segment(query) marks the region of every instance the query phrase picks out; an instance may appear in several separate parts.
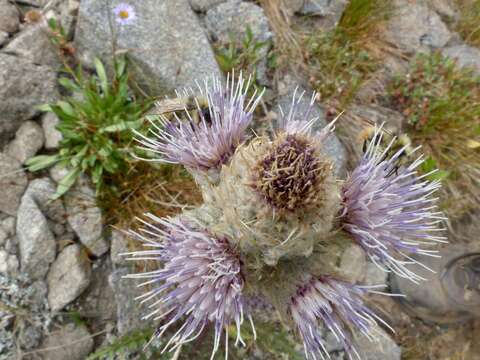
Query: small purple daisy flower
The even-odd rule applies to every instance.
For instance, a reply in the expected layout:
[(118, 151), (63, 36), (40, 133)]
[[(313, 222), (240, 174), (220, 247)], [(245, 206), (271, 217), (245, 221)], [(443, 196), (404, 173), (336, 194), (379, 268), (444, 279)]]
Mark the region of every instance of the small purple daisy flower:
[(113, 10), (113, 14), (114, 12), (116, 22), (121, 25), (128, 25), (134, 21), (136, 17), (136, 15), (134, 7), (128, 4), (124, 3), (119, 3)]
[(417, 282), (424, 279), (408, 269), (408, 265), (415, 264), (423, 265), (408, 255), (413, 253), (436, 257), (436, 251), (430, 248), (440, 242), (446, 242), (446, 237), (436, 235), (445, 229), (438, 227), (445, 219), (435, 204), (437, 199), (432, 196), (440, 187), (440, 181), (429, 181), (424, 179), (435, 171), (419, 176), (416, 169), (423, 161), (423, 156), (418, 157), (410, 166), (399, 167), (398, 160), (406, 148), (399, 149), (391, 158), (387, 159), (387, 155), (395, 140), (391, 142), (385, 150), (381, 149), (382, 131), (380, 126), (377, 130), (360, 163), (346, 181), (342, 191), (344, 206), (342, 216), (343, 226), (366, 252), (372, 261), (386, 272), (393, 272), (399, 276)]
[[(245, 139), (245, 131), (251, 122), (253, 113), (262, 96), (263, 91), (256, 97), (256, 90), (249, 102), (245, 104), (248, 90), (250, 86), (251, 80), (245, 82), (241, 73), (236, 83), (233, 74), (227, 77), (226, 88), (222, 86), (220, 79), (213, 77), (211, 82), (206, 80), (203, 87), (197, 84), (200, 95), (196, 99), (196, 106), (200, 116), (200, 121), (194, 121), (186, 108), (184, 110), (188, 117), (187, 121), (181, 120), (175, 113), (175, 119), (171, 121), (164, 116), (160, 116), (160, 124), (150, 120), (152, 126), (150, 130), (151, 138), (137, 132), (137, 141), (141, 144), (141, 148), (161, 155), (156, 161), (181, 164), (192, 169), (207, 170), (217, 168), (227, 163), (237, 148)], [(206, 101), (208, 105), (208, 111), (205, 115), (199, 104), (199, 99)], [(193, 95), (193, 89), (187, 89), (183, 95), (177, 94), (184, 98)]]
[(289, 310), (303, 341), (306, 359), (321, 359), (330, 358), (321, 333), (321, 322), (325, 325), (328, 330), (332, 332), (336, 339), (343, 347), (349, 359), (362, 359), (354, 345), (353, 332), (358, 331), (372, 341), (376, 341), (376, 334), (381, 334), (378, 330), (378, 322), (393, 331), (387, 323), (380, 318), (364, 304), (363, 297), (366, 293), (375, 293), (389, 295), (372, 289), (383, 287), (386, 285), (358, 286), (328, 277), (315, 278), (311, 277), (304, 285), (298, 288), (296, 294), (292, 297)]
[(215, 332), (212, 358), (218, 349), (222, 334), (225, 330), (226, 351), (228, 352), (228, 335), (226, 330), (232, 321), (237, 325), (237, 338), (235, 345), (239, 342), (244, 344), (240, 334), (240, 326), (243, 322), (244, 312), (244, 302), (242, 294), (244, 279), (241, 272), (241, 264), (237, 254), (231, 247), (227, 238), (214, 236), (204, 230), (196, 230), (187, 223), (180, 220), (166, 220), (147, 214), (152, 223), (142, 221), (146, 226), (141, 233), (131, 232), (143, 241), (145, 246), (152, 249), (129, 253), (129, 260), (157, 260), (163, 264), (162, 268), (154, 271), (127, 275), (128, 278), (147, 279), (138, 286), (152, 286), (149, 290), (137, 298), (142, 304), (148, 302), (151, 312), (143, 319), (163, 320), (163, 324), (157, 330), (152, 338), (160, 337), (169, 329), (172, 324), (183, 319), (183, 324), (167, 343), (163, 351), (173, 351), (178, 349), (181, 345), (198, 337), (209, 323), (213, 323)]

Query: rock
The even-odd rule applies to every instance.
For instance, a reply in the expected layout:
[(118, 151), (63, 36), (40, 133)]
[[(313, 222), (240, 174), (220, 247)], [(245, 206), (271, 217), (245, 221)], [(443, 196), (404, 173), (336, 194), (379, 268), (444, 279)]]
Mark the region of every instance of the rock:
[(9, 235), (7, 233), (4, 229), (0, 227), (0, 246), (4, 246), (3, 245), (6, 241)]
[(5, 251), (4, 250), (0, 250), (0, 273), (6, 274), (8, 269), (7, 265), (8, 253)]
[[(336, 175), (340, 177), (344, 176), (346, 172), (347, 155), (345, 149), (338, 139), (335, 134), (331, 134), (325, 142), (324, 147), (326, 154), (334, 161)], [(280, 96), (277, 105), (281, 107), (285, 113), (288, 111), (290, 107), (294, 90), (297, 85), (297, 81), (293, 77), (286, 75), (280, 85), (279, 83), (279, 92)], [(313, 126), (313, 131), (319, 131), (324, 128), (327, 124), (324, 110), (319, 105), (315, 105), (310, 114), (310, 118), (318, 118), (318, 119)], [(311, 91), (306, 91), (298, 106), (298, 117), (301, 118), (308, 110), (312, 93)], [(298, 87), (297, 96), (305, 89)]]
[(335, 24), (339, 21), (342, 15), (343, 11), (348, 3), (348, 0), (305, 0), (303, 5), (298, 12), (303, 15), (310, 15), (325, 17), (331, 17)]
[[(205, 18), (206, 27), (212, 39), (222, 45), (230, 44), (231, 40), (231, 35), (234, 34), (235, 41), (241, 43), (245, 37), (248, 26), (251, 30), (255, 41), (260, 42), (268, 42), (272, 40), (274, 34), (270, 31), (268, 19), (263, 9), (259, 6), (255, 4), (247, 2), (241, 2), (237, 0), (230, 0), (207, 11)], [(259, 49), (257, 53), (260, 60), (255, 66), (256, 70), (257, 80), (260, 84), (264, 85), (268, 83), (267, 74), (267, 56), (270, 48), (270, 44)]]
[(49, 174), (52, 179), (57, 183), (58, 183), (68, 174), (68, 170), (65, 166), (60, 164), (56, 164), (49, 169)]
[(46, 177), (47, 178), (41, 178), (31, 181), (25, 193), (24, 197), (28, 196), (32, 198), (46, 217), (54, 222), (62, 224), (66, 223), (66, 213), (61, 199), (51, 200), (56, 191), (56, 186), (53, 181)]
[(6, 240), (4, 248), (8, 253), (16, 255), (19, 253), (18, 246), (18, 240), (17, 236), (12, 236), (14, 237), (11, 237)]
[(47, 274), (50, 264), (55, 260), (56, 244), (54, 236), (49, 228), (47, 220), (37, 204), (34, 198), (26, 193), (22, 198), (18, 211), (16, 228), (16, 232), (18, 237), (21, 259), (21, 270), (33, 279), (41, 279)]
[(452, 19), (457, 19), (458, 15), (455, 8), (455, 0), (429, 0), (428, 3), (440, 16)]
[(117, 306), (117, 328), (120, 335), (123, 335), (133, 330), (147, 326), (148, 322), (141, 319), (143, 313), (141, 305), (133, 299), (141, 294), (141, 289), (137, 288), (137, 283), (132, 279), (123, 279), (122, 277), (132, 272), (126, 268), (120, 268), (110, 273), (109, 282), (115, 295), (115, 299)]
[(352, 244), (353, 245), (346, 249), (342, 255), (340, 265), (340, 270), (342, 274), (347, 279), (357, 282), (364, 278), (366, 271), (366, 266), (367, 266), (365, 254), (363, 250), (358, 245)]
[(42, 104), (54, 102), (58, 95), (56, 85), (56, 74), (54, 70), (49, 67), (41, 65), (37, 65), (28, 60), (12, 55), (0, 53), (0, 146), (7, 143), (11, 134), (12, 134), (19, 128), (23, 121), (27, 120), (39, 113), (37, 106)]
[(18, 34), (17, 34), (3, 50), (6, 52), (28, 59), (34, 63), (37, 64), (47, 65), (53, 67), (59, 67), (61, 63), (57, 50), (51, 42), (49, 36), (50, 31), (47, 24), (46, 19), (42, 19), (40, 22), (28, 25)]
[(401, 349), (383, 330), (379, 328), (378, 330), (380, 334), (377, 335), (378, 342), (372, 342), (364, 336), (359, 336), (357, 340), (358, 347), (360, 355), (364, 354), (362, 358), (370, 360), (401, 360)]
[(386, 40), (392, 43), (402, 50), (408, 53), (425, 52), (445, 46), (450, 39), (452, 35), (439, 15), (425, 4), (418, 1), (412, 2), (408, 0), (395, 0), (396, 12), (389, 21), (384, 35)]
[(26, 325), (19, 332), (18, 340), (18, 344), (23, 348), (21, 349), (30, 350), (36, 348), (40, 344), (42, 337), (42, 332), (40, 328), (34, 326)]
[(57, 124), (58, 126), (59, 121), (58, 117), (54, 113), (48, 112), (42, 116), (42, 120), (41, 121), (44, 134), (45, 138), (45, 148), (50, 150), (53, 149), (58, 149), (60, 142), (63, 138), (61, 132), (56, 129)]
[(78, 244), (73, 244), (63, 249), (59, 254), (56, 260), (52, 265), (47, 277), (47, 281), (49, 289), (48, 300), (52, 312), (60, 311), (65, 306), (77, 298), (89, 285), (91, 278), (91, 268), (86, 255)]
[(195, 80), (201, 80), (210, 75), (222, 76), (219, 69), (209, 42), (187, 0), (169, 0), (165, 1), (147, 0), (134, 2), (135, 18), (130, 24), (122, 26), (115, 21), (113, 10), (119, 1), (108, 2), (93, 0), (82, 0), (80, 6), (75, 37), (76, 47), (78, 51), (78, 58), (85, 64), (91, 66), (94, 57), (98, 56), (106, 61), (111, 59), (110, 52), (112, 39), (112, 30), (108, 24), (112, 24), (115, 34), (117, 50), (128, 50), (128, 56), (132, 63), (131, 68), (137, 81), (148, 91), (154, 95), (180, 87), (195, 86)]
[(283, 0), (283, 7), (287, 14), (292, 15), (295, 13), (299, 12), (303, 7), (305, 2), (305, 0)]
[[(5, 232), (7, 236), (13, 236), (15, 233), (15, 217), (13, 216), (8, 216), (0, 222), (0, 228)], [(1, 244), (1, 240), (0, 242)]]
[(122, 232), (118, 230), (112, 230), (111, 243), (110, 255), (112, 264), (119, 266), (129, 266), (129, 261), (126, 260), (124, 256), (120, 256), (120, 254), (130, 251), (126, 235)]
[(7, 146), (6, 153), (17, 160), (21, 163), (24, 164), (26, 160), (33, 156), (43, 147), (44, 141), (44, 135), (41, 127), (36, 123), (32, 121), (24, 122), (17, 131), (14, 140)]
[(19, 267), (20, 265), (17, 256), (13, 255), (9, 255), (7, 259), (7, 274), (14, 277), (19, 275)]
[(3, 31), (0, 30), (0, 47), (4, 45), (8, 40), (9, 38), (9, 34), (7, 32)]
[(81, 360), (86, 359), (88, 354), (93, 350), (94, 344), (94, 340), (85, 325), (80, 325), (68, 324), (57, 331), (50, 333), (41, 346), (42, 349), (50, 349), (52, 350), (42, 352), (44, 359), (53, 360)]
[(473, 68), (476, 74), (480, 75), (480, 49), (466, 45), (459, 45), (446, 48), (442, 50), (442, 55), (456, 60), (457, 64), (461, 67), (468, 67)]
[(108, 244), (103, 236), (104, 229), (103, 228), (101, 210), (96, 206), (94, 190), (90, 186), (88, 180), (84, 178), (80, 178), (71, 190), (65, 196), (65, 203), (67, 214), (67, 218), (68, 222), (81, 241), (94, 256), (100, 256), (108, 251)]
[(3, 153), (0, 153), (0, 175), (0, 189), (2, 189), (2, 194), (0, 197), (0, 211), (10, 215), (15, 216), (20, 203), (20, 200), (28, 181), (25, 173), (21, 167), (21, 164), (15, 159)]
[(366, 266), (366, 270), (365, 277), (363, 283), (363, 284), (368, 285), (376, 285), (387, 284), (388, 273), (387, 273), (378, 267), (378, 266), (371, 262), (367, 262)]
[(111, 265), (109, 261), (101, 261), (100, 265), (92, 269), (92, 273), (91, 282), (87, 289), (81, 294), (76, 303), (79, 304), (78, 311), (81, 313), (85, 313), (90, 315), (89, 324), (94, 326), (98, 323), (102, 328), (106, 321), (116, 320), (117, 314), (117, 308), (115, 300), (114, 302), (115, 295), (112, 288), (109, 285), (108, 277), (112, 271)]
[(20, 19), (20, 15), (16, 7), (7, 0), (0, 0), (0, 30), (9, 33), (13, 33), (17, 31), (19, 27)]
[(189, 0), (191, 6), (193, 10), (200, 12), (204, 12), (208, 10), (210, 8), (226, 1), (227, 0)]

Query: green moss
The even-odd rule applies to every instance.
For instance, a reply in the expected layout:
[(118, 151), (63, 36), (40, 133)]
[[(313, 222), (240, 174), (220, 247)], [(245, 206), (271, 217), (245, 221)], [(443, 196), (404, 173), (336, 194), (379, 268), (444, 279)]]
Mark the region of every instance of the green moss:
[(439, 167), (445, 184), (444, 188), (446, 211), (451, 215), (459, 214), (475, 205), (480, 197), (480, 189), (478, 185), (478, 175), (480, 171), (480, 78), (470, 69), (457, 67), (454, 61), (443, 57), (438, 52), (431, 55), (420, 55), (413, 61), (407, 74), (397, 75), (388, 88), (388, 104), (406, 117), (407, 130), (413, 142), (423, 146), (423, 150), (429, 157), (425, 166), (435, 165)]

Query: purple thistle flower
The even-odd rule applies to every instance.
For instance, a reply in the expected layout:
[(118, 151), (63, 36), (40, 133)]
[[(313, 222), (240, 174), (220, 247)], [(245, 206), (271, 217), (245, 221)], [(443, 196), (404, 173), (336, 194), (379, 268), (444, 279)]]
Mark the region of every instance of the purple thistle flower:
[(388, 294), (372, 290), (386, 285), (360, 286), (326, 277), (317, 278), (311, 278), (302, 286), (297, 289), (297, 293), (292, 297), (289, 310), (303, 341), (306, 359), (321, 359), (330, 358), (322, 336), (320, 323), (324, 324), (328, 330), (332, 332), (336, 339), (343, 347), (349, 359), (361, 358), (354, 344), (353, 332), (358, 331), (372, 341), (376, 340), (376, 334), (381, 335), (377, 327), (379, 321), (393, 332), (393, 329), (364, 304), (363, 297), (366, 293)]
[[(160, 158), (154, 161), (180, 164), (193, 169), (208, 170), (214, 168), (218, 168), (229, 161), (235, 150), (245, 140), (245, 132), (251, 121), (253, 112), (261, 98), (263, 91), (256, 97), (256, 91), (246, 105), (245, 103), (251, 80), (245, 82), (241, 73), (236, 83), (233, 74), (227, 77), (225, 89), (218, 78), (213, 77), (211, 82), (206, 80), (203, 87), (197, 84), (200, 95), (196, 101), (196, 106), (201, 118), (199, 122), (194, 121), (186, 108), (184, 110), (188, 117), (187, 121), (181, 120), (175, 113), (175, 119), (171, 121), (164, 116), (160, 116), (160, 125), (150, 120), (152, 127), (149, 132), (153, 137), (148, 137), (138, 133), (141, 148), (159, 154)], [(199, 98), (205, 99), (208, 104), (208, 114), (204, 114), (199, 104)], [(193, 94), (193, 89), (186, 89), (182, 97), (186, 97)]]
[(424, 160), (422, 155), (408, 166), (399, 167), (398, 160), (405, 150), (405, 147), (396, 152), (389, 160), (386, 157), (395, 140), (391, 142), (385, 150), (381, 149), (382, 132), (381, 127), (377, 130), (360, 163), (344, 184), (342, 193), (344, 204), (342, 216), (345, 230), (350, 233), (377, 266), (388, 272), (392, 271), (398, 275), (416, 282), (424, 279), (406, 267), (416, 263), (426, 267), (408, 255), (413, 253), (436, 257), (436, 251), (429, 248), (437, 243), (446, 241), (445, 237), (437, 236), (437, 232), (445, 230), (437, 226), (445, 219), (440, 212), (436, 211), (436, 199), (432, 195), (440, 186), (440, 181), (429, 181), (424, 179), (436, 171), (419, 176), (416, 169)]
[(225, 329), (226, 350), (228, 353), (228, 335), (226, 330), (232, 321), (237, 325), (237, 338), (235, 345), (239, 342), (244, 344), (240, 334), (240, 326), (243, 322), (244, 308), (242, 292), (244, 285), (240, 261), (226, 238), (214, 236), (204, 230), (195, 230), (188, 224), (179, 220), (168, 221), (146, 214), (153, 223), (142, 221), (146, 226), (141, 233), (130, 232), (143, 241), (145, 246), (151, 249), (129, 253), (131, 260), (155, 260), (163, 264), (163, 268), (154, 271), (127, 275), (128, 278), (146, 279), (139, 286), (152, 286), (145, 293), (137, 298), (143, 303), (149, 303), (150, 313), (143, 319), (163, 320), (163, 324), (157, 330), (152, 338), (161, 337), (172, 324), (183, 319), (183, 324), (167, 343), (163, 351), (174, 351), (183, 344), (197, 338), (209, 323), (213, 323), (215, 334), (212, 358), (218, 349), (221, 335)]
[[(279, 129), (290, 135), (301, 135), (312, 136), (312, 126), (320, 118), (316, 117), (312, 117), (311, 114), (315, 106), (315, 102), (318, 94), (313, 91), (308, 108), (302, 115), (298, 114), (303, 96), (305, 95), (305, 91), (300, 92), (297, 97), (298, 90), (298, 86), (294, 91), (288, 113), (284, 113), (283, 109), (280, 106), (280, 118), (278, 124)], [(317, 141), (324, 141), (328, 135), (334, 131), (334, 124), (340, 115), (332, 121), (318, 133), (314, 135)]]
[(123, 25), (128, 25), (134, 21), (136, 17), (136, 13), (134, 7), (128, 4), (124, 3), (119, 3), (113, 10), (114, 15), (115, 13), (115, 19), (118, 24)]

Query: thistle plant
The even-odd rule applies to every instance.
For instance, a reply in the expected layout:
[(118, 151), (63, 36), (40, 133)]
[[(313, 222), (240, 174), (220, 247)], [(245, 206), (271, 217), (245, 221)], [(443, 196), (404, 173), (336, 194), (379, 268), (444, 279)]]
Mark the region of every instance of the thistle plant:
[(376, 341), (380, 326), (389, 327), (363, 300), (367, 293), (389, 294), (377, 290), (387, 285), (361, 286), (338, 266), (342, 250), (357, 243), (378, 266), (388, 272), (392, 271), (415, 282), (422, 280), (411, 268), (411, 254), (435, 255), (434, 245), (445, 240), (440, 234), (443, 216), (435, 210), (437, 181), (430, 182), (425, 175), (417, 175), (416, 169), (423, 161), (421, 157), (408, 166), (397, 164), (398, 153), (387, 159), (388, 149), (380, 150), (382, 131), (378, 128), (374, 138), (358, 167), (344, 180), (335, 177), (331, 159), (326, 156), (323, 145), (334, 130), (334, 121), (317, 133), (312, 129), (316, 119), (309, 116), (317, 95), (312, 96), (309, 109), (302, 114), (300, 107), (304, 94), (294, 93), (290, 108), (282, 112), (274, 135), (249, 135), (248, 128), (261, 95), (247, 99), (248, 82), (240, 75), (235, 83), (229, 76), (225, 88), (217, 78), (206, 82), (198, 90), (208, 101), (208, 120), (198, 105), (200, 120), (195, 122), (192, 116), (151, 119), (151, 133), (137, 136), (142, 148), (152, 156), (146, 160), (182, 164), (198, 181), (204, 197), (203, 205), (172, 218), (160, 218), (148, 213), (140, 220), (144, 226), (130, 234), (144, 243), (145, 249), (127, 254), (130, 260), (154, 262), (158, 267), (149, 272), (132, 274), (126, 277), (144, 280), (139, 285), (146, 290), (138, 299), (150, 309), (146, 318), (160, 321), (154, 338), (163, 336), (176, 323), (176, 331), (169, 339), (163, 351), (178, 351), (182, 345), (197, 338), (210, 327), (214, 330), (212, 360), (223, 341), (228, 356), (228, 328), (236, 328), (236, 345), (243, 345), (242, 325), (247, 318), (255, 335), (252, 304), (258, 299), (276, 309), (286, 326), (293, 329), (303, 341), (306, 359), (324, 359), (329, 357), (322, 334), (321, 328), (329, 329), (342, 345), (350, 359), (361, 358), (361, 350), (355, 345), (358, 335)]

